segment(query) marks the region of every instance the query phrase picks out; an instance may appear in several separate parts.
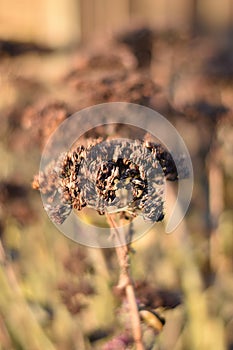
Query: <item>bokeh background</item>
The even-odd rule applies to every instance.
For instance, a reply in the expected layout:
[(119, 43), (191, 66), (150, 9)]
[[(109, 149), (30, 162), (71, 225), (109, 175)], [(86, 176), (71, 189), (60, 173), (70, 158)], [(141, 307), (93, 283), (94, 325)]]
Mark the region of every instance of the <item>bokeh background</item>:
[(158, 111), (172, 122), (185, 140), (193, 162), (195, 181), (192, 201), (186, 218), (172, 235), (164, 234), (164, 224), (158, 224), (145, 236), (133, 244), (132, 267), (138, 298), (165, 317), (166, 323), (161, 332), (156, 329), (157, 335), (150, 349), (175, 350), (233, 350), (233, 187), (232, 183), (233, 161), (233, 0), (156, 0), (114, 0), (0, 0), (0, 262), (0, 350), (104, 349), (109, 340), (124, 332), (124, 310), (121, 305), (121, 299), (114, 291), (119, 272), (114, 251), (83, 247), (69, 240), (57, 231), (44, 212), (39, 193), (31, 189), (32, 178), (38, 171), (41, 151), (49, 136), (58, 124), (80, 109), (103, 102), (124, 101), (142, 104)]

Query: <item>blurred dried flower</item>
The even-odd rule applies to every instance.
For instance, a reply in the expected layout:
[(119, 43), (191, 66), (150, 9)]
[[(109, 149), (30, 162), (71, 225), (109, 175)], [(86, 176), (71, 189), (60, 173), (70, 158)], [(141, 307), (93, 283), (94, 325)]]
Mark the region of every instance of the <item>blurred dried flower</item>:
[(211, 58), (206, 63), (203, 68), (204, 73), (207, 78), (212, 80), (217, 84), (219, 83), (229, 85), (232, 83), (233, 75), (233, 57), (232, 34), (232, 30), (227, 40), (222, 41), (218, 48), (215, 51)]
[(88, 273), (93, 271), (93, 265), (88, 260), (88, 256), (84, 248), (81, 249), (75, 248), (70, 251), (68, 256), (64, 259), (63, 265), (67, 273), (65, 279), (61, 281), (58, 285), (58, 289), (60, 293), (63, 302), (67, 308), (70, 313), (74, 315), (78, 313), (84, 309), (88, 304), (88, 296), (94, 295), (95, 291), (93, 286), (91, 278), (89, 278)]
[(186, 117), (190, 118), (197, 121), (206, 118), (210, 117), (209, 118), (208, 122), (210, 123), (211, 122), (215, 124), (216, 122), (228, 113), (228, 108), (223, 105), (221, 105), (211, 104), (204, 100), (200, 100), (195, 103), (190, 105), (190, 104), (185, 106), (184, 111)]
[(76, 89), (82, 97), (78, 102), (78, 109), (100, 103), (109, 102), (119, 102), (117, 101), (135, 103), (143, 105), (150, 106), (152, 98), (160, 91), (160, 87), (154, 83), (152, 79), (143, 73), (120, 70), (115, 72), (113, 71), (108, 72), (104, 71), (96, 75), (91, 72), (87, 75), (78, 74), (74, 72), (67, 77), (66, 81)]
[(17, 220), (20, 225), (26, 225), (34, 221), (37, 216), (31, 206), (29, 198), (29, 192), (27, 188), (23, 185), (14, 181), (9, 180), (7, 181), (0, 181), (0, 214), (3, 218), (3, 223), (7, 214), (8, 214)]
[(93, 267), (91, 263), (88, 259), (88, 257), (84, 249), (84, 247), (81, 248), (83, 249), (72, 249), (69, 254), (64, 261), (64, 266), (67, 271), (77, 276), (81, 277), (84, 273), (93, 271)]
[(29, 106), (24, 110), (21, 123), (23, 128), (30, 131), (33, 142), (37, 142), (39, 145), (43, 146), (52, 132), (56, 129), (59, 124), (67, 118), (71, 113), (68, 107), (65, 103), (58, 101), (54, 101), (47, 103), (38, 103), (34, 105)]
[(144, 305), (143, 306), (151, 309), (155, 309), (160, 307), (168, 309), (170, 309), (174, 308), (180, 304), (182, 299), (181, 293), (177, 291), (172, 291), (164, 289), (158, 289), (151, 285), (146, 281), (138, 281), (135, 283), (135, 287), (136, 295), (139, 301), (140, 305)]
[(93, 295), (95, 293), (94, 289), (90, 283), (91, 282), (83, 280), (79, 281), (70, 280), (68, 281), (59, 283), (58, 288), (60, 292), (61, 298), (63, 302), (66, 306), (69, 312), (73, 315), (77, 314), (78, 313), (82, 310), (87, 307), (87, 296)]

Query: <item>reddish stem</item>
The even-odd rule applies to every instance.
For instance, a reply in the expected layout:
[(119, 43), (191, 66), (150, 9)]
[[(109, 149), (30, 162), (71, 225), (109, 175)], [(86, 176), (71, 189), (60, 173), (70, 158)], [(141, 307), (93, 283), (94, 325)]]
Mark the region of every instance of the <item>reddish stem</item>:
[(107, 219), (111, 228), (114, 228), (114, 238), (117, 245), (116, 250), (118, 261), (121, 268), (119, 279), (118, 288), (125, 291), (129, 306), (131, 315), (132, 331), (137, 350), (145, 350), (144, 346), (142, 342), (142, 336), (140, 320), (133, 283), (130, 273), (129, 250), (128, 244), (122, 243), (120, 234), (118, 228), (112, 215), (106, 214)]

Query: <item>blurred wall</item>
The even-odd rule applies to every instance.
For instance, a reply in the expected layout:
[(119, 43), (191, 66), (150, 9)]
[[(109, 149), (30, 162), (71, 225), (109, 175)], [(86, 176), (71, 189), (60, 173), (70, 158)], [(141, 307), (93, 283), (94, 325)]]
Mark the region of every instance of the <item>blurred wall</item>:
[(233, 26), (233, 1), (231, 0), (204, 0), (200, 1), (199, 11), (200, 19), (207, 27), (215, 29), (219, 29), (223, 27), (229, 26)]
[(205, 29), (220, 29), (233, 25), (233, 0), (138, 0), (22, 0), (0, 0), (0, 38), (27, 41), (32, 41), (55, 47), (66, 46), (80, 41), (85, 41), (99, 33), (109, 33), (127, 24), (134, 19), (139, 19), (149, 22), (154, 28), (163, 29), (175, 29), (179, 31), (188, 33), (192, 31), (197, 24), (201, 24)]
[(80, 39), (80, 22), (79, 1), (73, 0), (0, 0), (0, 39), (25, 41), (29, 41), (53, 47), (66, 46)]
[(148, 0), (142, 1), (138, 0), (134, 0), (131, 7), (134, 14), (139, 17), (143, 18), (147, 18), (152, 25), (159, 29), (169, 29), (186, 30), (190, 23), (190, 1), (184, 0), (178, 0), (174, 1), (168, 0), (156, 0), (158, 1)]
[(99, 36), (97, 35), (104, 32), (107, 34), (111, 34), (115, 30), (125, 24), (130, 20), (130, 0), (119, 0), (115, 1), (105, 0), (80, 0), (81, 18), (81, 27), (82, 39), (83, 41), (87, 40), (93, 36), (93, 34)]

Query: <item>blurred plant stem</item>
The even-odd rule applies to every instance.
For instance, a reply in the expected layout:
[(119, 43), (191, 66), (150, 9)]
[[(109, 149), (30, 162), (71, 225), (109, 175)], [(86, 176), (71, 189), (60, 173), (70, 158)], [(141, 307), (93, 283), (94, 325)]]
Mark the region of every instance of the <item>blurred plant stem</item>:
[(8, 261), (1, 241), (0, 242), (0, 286), (1, 290), (0, 297), (0, 307), (3, 319), (4, 319), (6, 328), (10, 335), (13, 342), (22, 350), (39, 350), (43, 349), (50, 350), (56, 350), (41, 328), (26, 302), (19, 286), (13, 269), (11, 265)]
[(131, 319), (132, 329), (135, 345), (137, 350), (144, 350), (145, 348), (142, 342), (142, 334), (140, 320), (133, 283), (130, 271), (129, 247), (126, 243), (121, 241), (120, 233), (119, 232), (113, 215), (109, 214), (106, 214), (107, 219), (109, 224), (111, 228), (114, 228), (114, 234), (113, 238), (116, 244), (116, 251), (119, 265), (121, 269), (120, 271), (119, 282), (117, 286), (118, 289), (125, 292), (128, 302), (131, 315)]
[[(208, 306), (208, 295), (205, 289), (201, 272), (195, 260), (192, 248), (192, 243), (186, 220), (184, 219), (175, 229), (169, 238), (170, 252), (174, 265), (176, 265), (180, 276), (182, 288), (185, 298), (185, 306), (187, 314), (187, 324), (188, 336), (184, 336), (185, 342), (190, 350), (210, 350), (225, 350), (224, 327), (223, 321), (216, 315), (210, 314)], [(166, 203), (168, 212), (172, 212), (172, 204), (175, 200), (175, 194), (171, 185), (167, 183), (167, 198)]]
[(222, 257), (220, 252), (219, 231), (219, 220), (220, 216), (224, 209), (224, 177), (222, 169), (220, 164), (220, 151), (217, 145), (214, 144), (208, 158), (208, 169), (209, 197), (209, 203), (210, 225), (210, 266), (212, 271), (216, 272), (220, 268), (221, 264)]

